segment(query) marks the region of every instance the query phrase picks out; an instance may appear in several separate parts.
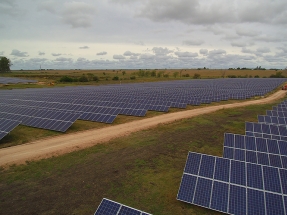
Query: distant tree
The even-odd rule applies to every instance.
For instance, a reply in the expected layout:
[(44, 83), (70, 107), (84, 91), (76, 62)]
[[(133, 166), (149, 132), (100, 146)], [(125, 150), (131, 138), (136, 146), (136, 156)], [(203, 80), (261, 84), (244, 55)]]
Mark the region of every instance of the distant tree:
[(98, 76), (94, 76), (93, 78), (93, 82), (94, 81), (98, 82), (99, 80)]
[(135, 80), (137, 78), (134, 76), (130, 76), (131, 81), (132, 80)]
[(152, 78), (153, 77), (156, 77), (156, 70), (153, 70), (151, 73)]
[(195, 73), (193, 77), (195, 79), (200, 79), (201, 77), (201, 75), (197, 73)]
[(9, 59), (5, 57), (0, 57), (0, 72), (2, 73), (6, 73), (11, 71), (10, 68), (11, 65), (12, 67), (12, 64), (10, 60), (11, 59)]
[(117, 76), (115, 76), (111, 79), (114, 80), (119, 80), (119, 77)]
[(174, 72), (173, 75), (174, 79), (175, 78), (179, 75), (179, 72)]
[(259, 75), (255, 75), (254, 78), (260, 78), (260, 76)]
[(122, 71), (123, 77), (126, 73), (126, 71)]
[(276, 72), (276, 74), (273, 74), (269, 77), (272, 78), (285, 78), (285, 76), (281, 74), (283, 73), (281, 72)]
[(73, 82), (74, 80), (74, 79), (68, 76), (64, 76), (60, 78), (60, 82)]
[(90, 73), (87, 73), (88, 78), (89, 80), (93, 80), (94, 74)]
[(84, 75), (83, 75), (79, 78), (79, 82), (88, 82), (89, 81), (87, 77)]

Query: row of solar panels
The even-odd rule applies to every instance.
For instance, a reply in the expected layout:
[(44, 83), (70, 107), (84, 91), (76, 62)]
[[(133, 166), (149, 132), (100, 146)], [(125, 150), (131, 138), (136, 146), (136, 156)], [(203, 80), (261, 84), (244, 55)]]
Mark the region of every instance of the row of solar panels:
[[(20, 124), (40, 128), (64, 132), (78, 119), (107, 123), (112, 123), (119, 114), (135, 116), (145, 116), (148, 110), (167, 112), (170, 107), (186, 108), (187, 104), (198, 105), (201, 103), (209, 103), (213, 101), (227, 100), (227, 94), (219, 95), (213, 92), (212, 89), (204, 90), (198, 90), (202, 84), (213, 85), (217, 90), (229, 83), (229, 81), (215, 80), (208, 80), (203, 82), (189, 81), (183, 81), (126, 85), (120, 85), (93, 87), (94, 86), (82, 87), (75, 87), (53, 88), (45, 89), (5, 90), (1, 92), (0, 107), (0, 117), (12, 120), (20, 121)], [(245, 85), (254, 88), (254, 86), (263, 86), (259, 89), (264, 92), (272, 89), (283, 81), (279, 79), (273, 79), (266, 83), (266, 80), (254, 80), (246, 81), (239, 80), (234, 81), (239, 85)], [(241, 98), (245, 98), (253, 94), (247, 90), (240, 90), (239, 94), (230, 94)], [(207, 96), (200, 98), (200, 95), (193, 95), (192, 92), (203, 92), (206, 96), (206, 92), (210, 92), (215, 97)], [(173, 92), (179, 92), (180, 97), (176, 100), (166, 100), (169, 93), (175, 99), (176, 93)], [(159, 97), (160, 92), (164, 92), (163, 97)], [(56, 100), (64, 102), (53, 102)], [(99, 101), (95, 98), (101, 98)], [(127, 93), (131, 94), (130, 98)], [(106, 99), (103, 95), (107, 95)], [(230, 80), (233, 84), (235, 82)], [(126, 102), (120, 102), (121, 100)]]
[(25, 83), (34, 83), (38, 82), (36, 80), (22, 79), (18, 78), (4, 77), (0, 77), (0, 84), (10, 84)]
[(267, 111), (267, 116), (258, 116), (259, 123), (246, 122), (246, 131), (245, 135), (234, 134), (226, 133), (224, 139), (223, 157), (212, 156), (193, 152), (189, 152), (177, 197), (178, 200), (204, 207), (225, 213), (232, 214), (287, 214), (287, 124), (284, 117), (287, 109), (278, 111), (277, 107), (283, 106), (279, 105), (271, 111)]

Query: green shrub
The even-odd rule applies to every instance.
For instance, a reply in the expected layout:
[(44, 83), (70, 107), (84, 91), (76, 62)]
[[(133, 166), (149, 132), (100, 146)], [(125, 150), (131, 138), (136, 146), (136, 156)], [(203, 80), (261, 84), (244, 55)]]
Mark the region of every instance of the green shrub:
[(99, 80), (98, 76), (94, 76), (93, 78), (93, 82), (94, 81), (98, 82)]
[(88, 82), (89, 81), (87, 77), (84, 75), (83, 75), (79, 78), (79, 82)]
[(60, 78), (60, 82), (73, 82), (74, 80), (74, 79), (68, 76), (64, 76)]
[(131, 80), (135, 80), (137, 78), (135, 76), (131, 76), (130, 78)]
[(111, 79), (114, 80), (119, 80), (119, 77), (117, 76), (115, 76)]

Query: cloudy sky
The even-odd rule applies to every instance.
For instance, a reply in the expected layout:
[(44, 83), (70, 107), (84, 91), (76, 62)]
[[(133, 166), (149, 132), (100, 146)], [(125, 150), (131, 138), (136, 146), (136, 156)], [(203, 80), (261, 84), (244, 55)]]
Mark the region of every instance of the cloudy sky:
[(287, 0), (97, 0), (82, 0), (77, 1), (61, 0), (0, 0), (0, 56), (7, 56), (13, 63), (12, 69), (37, 69), (41, 67), (45, 69), (72, 69), (157, 68), (193, 68), (204, 67), (213, 68), (248, 67), (283, 68), (287, 67)]

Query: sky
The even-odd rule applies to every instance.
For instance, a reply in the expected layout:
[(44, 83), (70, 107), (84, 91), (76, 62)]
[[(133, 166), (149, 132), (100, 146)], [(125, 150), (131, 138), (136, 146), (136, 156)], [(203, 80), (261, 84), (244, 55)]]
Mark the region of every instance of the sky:
[(0, 0), (0, 55), (9, 58), (12, 62), (11, 70), (26, 69), (122, 69), (200, 68), (205, 67), (212, 69), (245, 67), (252, 68), (259, 66), (266, 68), (276, 68), (283, 69), (287, 67), (287, 0), (281, 0), (84, 0), (80, 1), (58, 0)]

